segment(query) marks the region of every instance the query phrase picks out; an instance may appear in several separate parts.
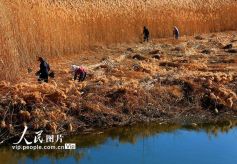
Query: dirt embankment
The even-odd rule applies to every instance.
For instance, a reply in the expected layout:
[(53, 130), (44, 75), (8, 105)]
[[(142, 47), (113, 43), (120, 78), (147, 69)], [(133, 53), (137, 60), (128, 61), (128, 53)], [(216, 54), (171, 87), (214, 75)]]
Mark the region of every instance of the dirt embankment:
[[(130, 124), (146, 121), (186, 122), (190, 123), (197, 122), (202, 122), (232, 118), (237, 116), (237, 33), (235, 32), (212, 34), (193, 37), (185, 37), (178, 41), (167, 39), (154, 40), (150, 43), (143, 44), (123, 45), (106, 47), (100, 46), (96, 46), (91, 51), (85, 52), (79, 55), (72, 55), (66, 56), (62, 59), (48, 59), (56, 73), (56, 78), (47, 84), (38, 84), (33, 73), (26, 73), (25, 78), (14, 84), (5, 81), (1, 81), (0, 86), (0, 117), (1, 139), (6, 139), (22, 131), (23, 127), (27, 125), (30, 131), (36, 131), (42, 128), (45, 132), (52, 133), (63, 133), (67, 134), (86, 131), (96, 128), (105, 128)], [(70, 64), (84, 64), (88, 71), (88, 76), (85, 82), (80, 83), (72, 80), (72, 76), (70, 73)]]

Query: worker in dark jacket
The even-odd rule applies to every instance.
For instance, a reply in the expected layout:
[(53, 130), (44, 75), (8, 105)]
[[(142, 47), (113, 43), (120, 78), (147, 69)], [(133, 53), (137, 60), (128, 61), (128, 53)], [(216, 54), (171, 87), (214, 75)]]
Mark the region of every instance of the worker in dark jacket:
[(38, 77), (39, 75), (38, 81), (41, 82), (46, 82), (47, 84), (49, 75), (50, 68), (48, 63), (41, 57), (39, 57), (38, 60), (40, 63), (40, 69), (36, 74)]
[(179, 34), (180, 36), (178, 28), (175, 26), (174, 25), (173, 32), (173, 37), (174, 35), (175, 39), (179, 39)]
[(144, 38), (144, 42), (148, 41), (147, 42), (150, 40), (149, 39), (149, 31), (147, 27), (145, 25), (143, 31)]

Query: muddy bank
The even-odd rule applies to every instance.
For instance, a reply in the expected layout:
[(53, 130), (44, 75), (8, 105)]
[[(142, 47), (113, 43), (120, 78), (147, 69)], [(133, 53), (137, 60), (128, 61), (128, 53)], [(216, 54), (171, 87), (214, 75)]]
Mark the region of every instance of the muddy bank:
[[(155, 40), (150, 43), (142, 44), (123, 45), (106, 47), (98, 46), (89, 52), (78, 55), (68, 56), (62, 59), (47, 59), (56, 73), (56, 78), (50, 80), (49, 84), (37, 84), (33, 73), (26, 74), (27, 79), (21, 79), (16, 83), (12, 83), (4, 81), (0, 81), (0, 89), (1, 97), (0, 102), (1, 140), (19, 134), (26, 124), (31, 132), (39, 130), (43, 130), (47, 133), (71, 134), (92, 131), (93, 129), (114, 127), (134, 124), (140, 122), (145, 122), (156, 121), (170, 123), (174, 122), (187, 124), (226, 120), (237, 117), (237, 63), (237, 54), (232, 50), (236, 49), (236, 32), (225, 33), (209, 34), (196, 37), (185, 37), (178, 41), (167, 39)], [(85, 82), (80, 83), (72, 80), (72, 76), (70, 73), (70, 64), (82, 64), (88, 69), (88, 77)]]

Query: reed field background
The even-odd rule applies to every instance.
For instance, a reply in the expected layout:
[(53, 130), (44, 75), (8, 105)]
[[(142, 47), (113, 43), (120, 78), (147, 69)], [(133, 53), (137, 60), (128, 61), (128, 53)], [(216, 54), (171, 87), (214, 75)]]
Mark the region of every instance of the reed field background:
[(144, 24), (148, 27), (151, 33), (152, 38), (168, 37), (172, 36), (172, 29), (174, 25), (179, 27), (182, 35), (191, 35), (201, 33), (217, 32), (237, 29), (237, 0), (92, 0), (0, 0), (0, 80), (16, 80), (19, 76), (22, 69), (27, 69), (35, 60), (37, 56), (49, 57), (60, 56), (67, 54), (79, 54), (80, 51), (88, 49), (97, 44), (104, 44), (106, 45), (115, 43), (140, 42), (142, 38), (142, 31)]

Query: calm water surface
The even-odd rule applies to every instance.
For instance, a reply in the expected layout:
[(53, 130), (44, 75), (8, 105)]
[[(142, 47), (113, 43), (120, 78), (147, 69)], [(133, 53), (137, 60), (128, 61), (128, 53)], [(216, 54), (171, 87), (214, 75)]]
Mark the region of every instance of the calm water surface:
[(0, 149), (0, 163), (30, 163), (35, 164), (56, 163), (60, 163), (103, 164), (119, 164), (123, 163), (150, 164), (191, 164), (237, 164), (237, 128), (230, 122), (229, 122), (218, 125), (211, 125), (187, 126), (158, 124), (140, 125), (130, 127), (108, 130), (104, 132), (78, 136), (64, 141), (64, 142), (75, 143), (77, 144), (77, 149), (73, 151), (48, 151), (44, 152), (40, 151), (13, 151), (10, 146), (6, 147)]

